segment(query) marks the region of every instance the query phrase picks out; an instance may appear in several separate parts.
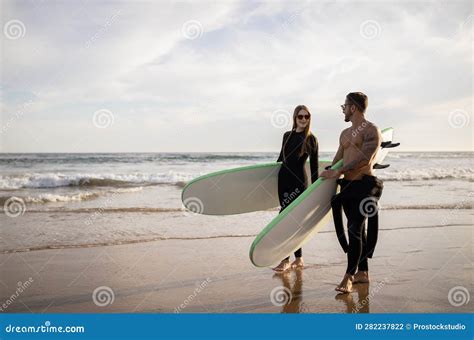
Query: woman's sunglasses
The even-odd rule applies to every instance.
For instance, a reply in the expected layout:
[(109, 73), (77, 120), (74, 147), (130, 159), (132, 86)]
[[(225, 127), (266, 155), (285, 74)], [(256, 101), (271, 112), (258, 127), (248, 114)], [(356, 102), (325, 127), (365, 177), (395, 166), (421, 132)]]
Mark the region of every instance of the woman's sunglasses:
[(300, 120), (304, 119), (303, 118), (307, 120), (311, 119), (310, 118), (310, 115), (297, 115), (297, 118)]

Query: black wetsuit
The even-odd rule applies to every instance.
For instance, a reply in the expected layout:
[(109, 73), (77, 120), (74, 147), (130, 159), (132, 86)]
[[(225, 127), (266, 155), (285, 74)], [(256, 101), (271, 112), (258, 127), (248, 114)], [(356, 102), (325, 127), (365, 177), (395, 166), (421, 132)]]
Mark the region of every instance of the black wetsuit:
[[(318, 177), (318, 142), (316, 137), (312, 133), (308, 139), (307, 153), (300, 156), (299, 155), (303, 146), (304, 138), (304, 132), (287, 131), (283, 137), (282, 147), (277, 162), (283, 162), (278, 175), (278, 191), (281, 208), (280, 213), (306, 189), (305, 181), (306, 177), (304, 169), (305, 164), (309, 156), (310, 160), (311, 178), (311, 183), (316, 181)], [(301, 248), (294, 253), (296, 257), (302, 257), (302, 251)]]
[[(338, 239), (344, 251), (347, 252), (348, 264), (346, 273), (354, 275), (357, 269), (360, 271), (368, 271), (368, 263), (367, 259), (371, 258), (376, 244), (378, 232), (378, 201), (382, 195), (383, 187), (383, 182), (374, 176), (365, 175), (359, 180), (350, 180), (340, 179), (337, 181), (341, 188), (340, 193), (333, 197), (332, 202), (332, 211)], [(347, 225), (349, 240), (348, 245), (343, 227), (342, 212), (342, 208), (347, 218)], [(368, 217), (367, 236), (365, 230), (365, 222)]]

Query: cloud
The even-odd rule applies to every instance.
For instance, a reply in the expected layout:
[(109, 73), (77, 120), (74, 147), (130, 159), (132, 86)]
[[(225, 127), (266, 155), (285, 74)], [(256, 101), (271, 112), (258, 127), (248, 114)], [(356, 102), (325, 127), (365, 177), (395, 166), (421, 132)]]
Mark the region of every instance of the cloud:
[[(25, 36), (14, 41), (2, 35), (2, 92), (0, 105), (3, 122), (8, 120), (26, 100), (33, 100), (20, 121), (16, 120), (2, 136), (2, 151), (65, 151), (87, 131), (88, 142), (75, 148), (79, 151), (217, 151), (278, 150), (283, 129), (276, 129), (269, 124), (271, 113), (280, 108), (291, 112), (295, 105), (303, 103), (309, 106), (315, 118), (313, 129), (318, 135), (323, 150), (336, 149), (338, 131), (345, 127), (339, 107), (348, 91), (361, 90), (369, 95), (369, 117), (381, 127), (394, 126), (404, 139), (406, 149), (472, 149), (472, 125), (461, 129), (446, 129), (446, 120), (451, 111), (461, 108), (472, 116), (472, 10), (469, 1), (445, 2), (316, 2), (304, 1), (294, 2), (274, 1), (251, 3), (242, 1), (206, 2), (145, 2), (51, 3), (46, 1), (33, 4), (7, 1), (2, 3), (2, 25), (12, 19), (22, 20), (26, 28)], [(106, 108), (115, 114), (115, 124), (106, 131), (95, 131), (91, 121), (94, 111)], [(198, 33), (195, 37), (187, 36), (185, 23), (197, 23)], [(421, 137), (415, 133), (428, 117), (431, 130)], [(42, 131), (43, 137), (34, 139), (35, 131)], [(58, 145), (57, 138), (65, 138), (65, 142)], [(449, 139), (438, 139), (439, 132)], [(172, 133), (179, 130), (179, 139)]]

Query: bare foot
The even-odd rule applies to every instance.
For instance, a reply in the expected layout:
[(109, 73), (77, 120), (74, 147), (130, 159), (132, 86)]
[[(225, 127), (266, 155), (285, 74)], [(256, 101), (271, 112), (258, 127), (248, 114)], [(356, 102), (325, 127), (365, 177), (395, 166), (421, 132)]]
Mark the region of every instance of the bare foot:
[(370, 281), (368, 273), (368, 271), (358, 271), (354, 276), (354, 282), (352, 283), (369, 283)]
[(291, 267), (296, 269), (297, 268), (303, 268), (304, 266), (304, 262), (302, 258), (301, 257), (297, 257), (293, 263), (292, 262)]
[(352, 284), (354, 280), (353, 276), (349, 274), (346, 273), (343, 279), (339, 285), (335, 288), (335, 290), (342, 294), (351, 293), (352, 291)]
[(274, 271), (279, 272), (283, 272), (291, 268), (289, 260), (282, 260), (278, 266), (273, 268)]

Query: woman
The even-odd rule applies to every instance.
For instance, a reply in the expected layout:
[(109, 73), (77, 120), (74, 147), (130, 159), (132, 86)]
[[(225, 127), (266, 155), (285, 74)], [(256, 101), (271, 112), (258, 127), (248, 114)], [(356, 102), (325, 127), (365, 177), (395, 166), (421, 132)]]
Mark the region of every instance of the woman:
[[(310, 131), (311, 115), (308, 109), (305, 105), (299, 105), (294, 109), (292, 130), (285, 132), (279, 157), (277, 161), (282, 163), (278, 177), (278, 191), (281, 208), (280, 213), (295, 199), (306, 189), (306, 183), (310, 181), (306, 177), (304, 168), (308, 157), (310, 158), (311, 182), (315, 182), (318, 177), (318, 142), (316, 138)], [(303, 267), (304, 263), (302, 257), (302, 249), (300, 248), (294, 254), (296, 258), (294, 262), (290, 265), (289, 256), (281, 261), (279, 265), (272, 269), (278, 272), (283, 272), (291, 268), (296, 268)]]

